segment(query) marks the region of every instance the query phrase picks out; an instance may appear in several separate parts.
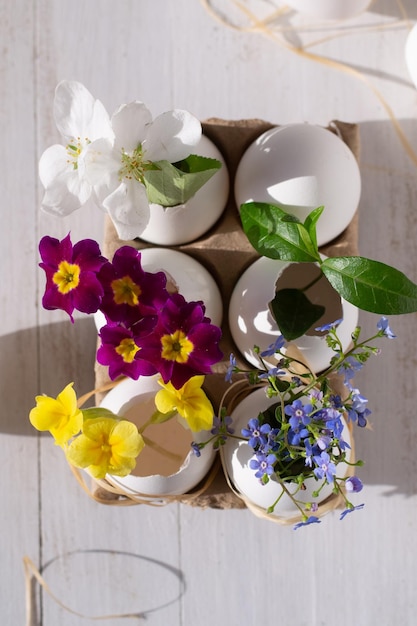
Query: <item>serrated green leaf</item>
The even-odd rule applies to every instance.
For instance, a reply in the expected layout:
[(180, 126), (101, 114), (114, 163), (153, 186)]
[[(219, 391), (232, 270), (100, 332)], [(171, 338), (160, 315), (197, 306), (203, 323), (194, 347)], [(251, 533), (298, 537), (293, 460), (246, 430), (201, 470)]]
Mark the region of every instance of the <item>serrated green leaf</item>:
[(175, 206), (187, 202), (220, 168), (221, 164), (218, 160), (191, 154), (188, 158), (173, 165), (167, 161), (160, 161), (153, 163), (153, 167), (144, 173), (144, 181), (149, 202), (166, 206)]
[(272, 313), (280, 331), (287, 341), (291, 341), (303, 335), (321, 318), (325, 311), (325, 307), (319, 305), (313, 304), (301, 290), (286, 288), (277, 291), (273, 300), (269, 303)]
[(274, 259), (297, 262), (316, 262), (321, 260), (316, 247), (304, 225), (277, 205), (271, 205), (267, 203), (250, 202), (242, 205), (240, 209), (240, 213), (243, 229), (250, 242), (257, 252), (263, 256)]
[(307, 217), (304, 222), (304, 225), (307, 230), (309, 234), (311, 239), (317, 249), (317, 233), (316, 231), (317, 223), (324, 210), (324, 206), (320, 206), (312, 211)]
[(89, 419), (105, 418), (122, 419), (118, 415), (107, 409), (99, 407), (90, 407), (92, 408), (82, 409), (82, 412), (84, 420)]
[(333, 287), (343, 298), (359, 308), (370, 312), (387, 315), (411, 313), (417, 311), (417, 285), (408, 279), (403, 273), (396, 269), (380, 262), (357, 256), (351, 257), (328, 257), (321, 265), (322, 270)]

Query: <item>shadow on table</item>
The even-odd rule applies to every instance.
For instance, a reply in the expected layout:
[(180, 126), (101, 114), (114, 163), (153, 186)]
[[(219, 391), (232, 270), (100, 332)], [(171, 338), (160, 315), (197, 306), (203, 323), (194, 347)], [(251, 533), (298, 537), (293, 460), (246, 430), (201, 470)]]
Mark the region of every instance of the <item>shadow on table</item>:
[[(163, 561), (139, 554), (114, 550), (90, 549), (88, 550), (77, 550), (63, 554), (49, 561), (39, 571), (31, 561), (26, 562), (28, 582), (31, 581), (31, 589), (27, 598), (28, 617), (28, 626), (38, 626), (37, 613), (36, 583), (40, 585), (56, 604), (58, 609), (88, 620), (112, 620), (112, 623), (124, 619), (139, 621), (150, 619), (151, 615), (180, 602), (186, 591), (186, 583), (183, 571)], [(105, 574), (110, 571), (110, 579), (114, 581), (113, 586), (106, 589), (103, 583)]]
[[(391, 0), (376, 0), (369, 8), (370, 12), (387, 16), (398, 17), (399, 19), (403, 19), (400, 8), (398, 3)], [(402, 5), (406, 16), (411, 20), (416, 19), (417, 17), (417, 5), (415, 0), (401, 0)]]
[(94, 365), (97, 336), (93, 319), (77, 319), (74, 325), (67, 321), (24, 330), (0, 337), (0, 396), (1, 400), (0, 419), (0, 433), (24, 435), (34, 435), (35, 432), (28, 419), (29, 410), (35, 405), (35, 396), (43, 394), (55, 397), (69, 382), (73, 382), (78, 396), (94, 388)]

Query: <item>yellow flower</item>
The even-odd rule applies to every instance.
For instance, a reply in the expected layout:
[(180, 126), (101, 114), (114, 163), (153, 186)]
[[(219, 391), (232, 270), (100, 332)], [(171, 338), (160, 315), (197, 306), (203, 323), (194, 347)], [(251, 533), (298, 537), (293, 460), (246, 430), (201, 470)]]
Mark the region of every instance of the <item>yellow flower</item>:
[(196, 432), (203, 430), (209, 430), (212, 428), (214, 415), (213, 407), (205, 393), (201, 388), (204, 381), (204, 376), (194, 376), (187, 381), (180, 389), (175, 389), (171, 382), (164, 384), (162, 380), (157, 381), (164, 388), (155, 395), (155, 403), (158, 410), (162, 413), (167, 413), (174, 410), (182, 417), (186, 420), (191, 431)]
[(136, 458), (144, 446), (144, 442), (135, 425), (127, 420), (119, 420), (108, 417), (99, 417), (85, 420), (83, 425), (82, 434), (72, 441), (67, 451), (67, 458), (71, 464), (81, 468), (88, 468), (89, 472), (96, 478), (104, 478), (107, 473), (119, 476), (127, 476), (136, 465)]
[(73, 388), (73, 383), (69, 383), (56, 399), (43, 395), (35, 397), (37, 405), (30, 411), (29, 418), (31, 423), (37, 430), (44, 431), (49, 431), (54, 438), (57, 444), (62, 446), (66, 443), (75, 435), (80, 432), (83, 421), (83, 416), (81, 411), (77, 405), (77, 398)]

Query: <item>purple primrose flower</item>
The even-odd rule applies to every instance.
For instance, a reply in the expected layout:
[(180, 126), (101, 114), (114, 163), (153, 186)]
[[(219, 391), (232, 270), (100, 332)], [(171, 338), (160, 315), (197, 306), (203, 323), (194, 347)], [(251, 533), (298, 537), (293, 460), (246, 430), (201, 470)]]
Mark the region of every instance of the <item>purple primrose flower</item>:
[(74, 310), (86, 313), (95, 313), (99, 308), (103, 295), (103, 288), (96, 275), (107, 260), (101, 255), (98, 243), (90, 239), (81, 240), (73, 246), (69, 234), (62, 241), (48, 236), (42, 238), (39, 245), (40, 254), (42, 261), (39, 265), (46, 273), (46, 287), (42, 302), (44, 308), (49, 310), (60, 309), (68, 313), (72, 322), (74, 322), (73, 315)]
[(187, 302), (182, 295), (176, 293), (169, 296), (158, 316), (158, 321), (153, 331), (141, 340), (141, 358), (153, 364), (166, 384), (169, 380), (176, 389), (180, 389), (192, 376), (211, 373), (211, 366), (221, 360), (223, 355), (219, 347), (221, 332), (220, 328), (212, 324), (209, 318), (205, 317), (205, 305), (201, 302)]
[(140, 349), (141, 337), (151, 333), (156, 322), (156, 318), (145, 318), (134, 327), (135, 330), (128, 329), (121, 325), (106, 325), (102, 327), (99, 334), (101, 341), (101, 345), (97, 352), (97, 359), (98, 363), (109, 367), (109, 376), (112, 381), (122, 375), (129, 377), (136, 380), (142, 375), (147, 376), (153, 375), (157, 373), (155, 366), (142, 358), (141, 347)]
[(122, 322), (126, 327), (130, 327), (145, 316), (157, 314), (163, 306), (169, 295), (166, 289), (166, 275), (162, 272), (151, 273), (143, 270), (141, 263), (141, 253), (130, 246), (123, 246), (115, 252), (112, 262), (108, 262), (100, 269), (99, 278), (104, 288), (104, 293), (100, 309), (105, 315), (108, 321), (115, 322)]

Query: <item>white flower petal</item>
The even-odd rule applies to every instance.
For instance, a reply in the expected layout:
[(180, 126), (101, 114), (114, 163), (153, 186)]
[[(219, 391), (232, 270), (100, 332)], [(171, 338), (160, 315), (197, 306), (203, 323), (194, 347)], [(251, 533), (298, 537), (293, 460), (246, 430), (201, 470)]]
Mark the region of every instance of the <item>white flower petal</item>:
[(104, 196), (98, 191), (98, 195), (103, 197), (107, 196), (120, 185), (119, 172), (121, 166), (119, 154), (114, 150), (111, 140), (103, 138), (95, 141), (88, 145), (83, 151), (79, 161), (79, 168), (81, 173), (85, 176), (87, 181), (97, 190), (101, 189), (106, 190)]
[(52, 182), (46, 189), (41, 205), (42, 209), (47, 212), (59, 216), (65, 216), (78, 209), (87, 202), (91, 195), (91, 186), (79, 177), (77, 171), (69, 171), (61, 174), (60, 176), (56, 176)]
[(131, 240), (140, 235), (148, 224), (150, 215), (149, 203), (146, 195), (146, 191), (144, 186), (136, 181), (132, 181), (128, 184), (122, 182), (117, 189), (104, 200), (103, 205), (107, 210), (114, 224), (120, 239), (125, 240)]
[(57, 86), (55, 91), (54, 108), (54, 117), (58, 129), (64, 137), (71, 138), (80, 138), (82, 142), (87, 138), (91, 141), (102, 136), (111, 136), (112, 132), (109, 117), (102, 103), (94, 98), (84, 85), (76, 81), (62, 81)]
[(121, 105), (117, 111), (113, 115), (111, 119), (112, 128), (115, 135), (115, 147), (122, 149), (129, 153), (136, 149), (138, 144), (142, 143), (146, 136), (146, 126), (151, 123), (152, 119), (151, 113), (142, 102), (132, 102), (132, 103)]
[(182, 160), (189, 156), (200, 139), (202, 132), (201, 123), (192, 115), (186, 111), (182, 110), (174, 110), (162, 114), (155, 119), (149, 126), (147, 132), (146, 140), (143, 144), (143, 147), (146, 152), (145, 158), (151, 161), (167, 160), (172, 163)]
[(46, 149), (39, 160), (39, 176), (42, 183), (45, 188), (49, 186), (57, 176), (61, 176), (64, 172), (73, 170), (73, 164), (68, 162), (68, 154), (63, 145), (56, 144)]

